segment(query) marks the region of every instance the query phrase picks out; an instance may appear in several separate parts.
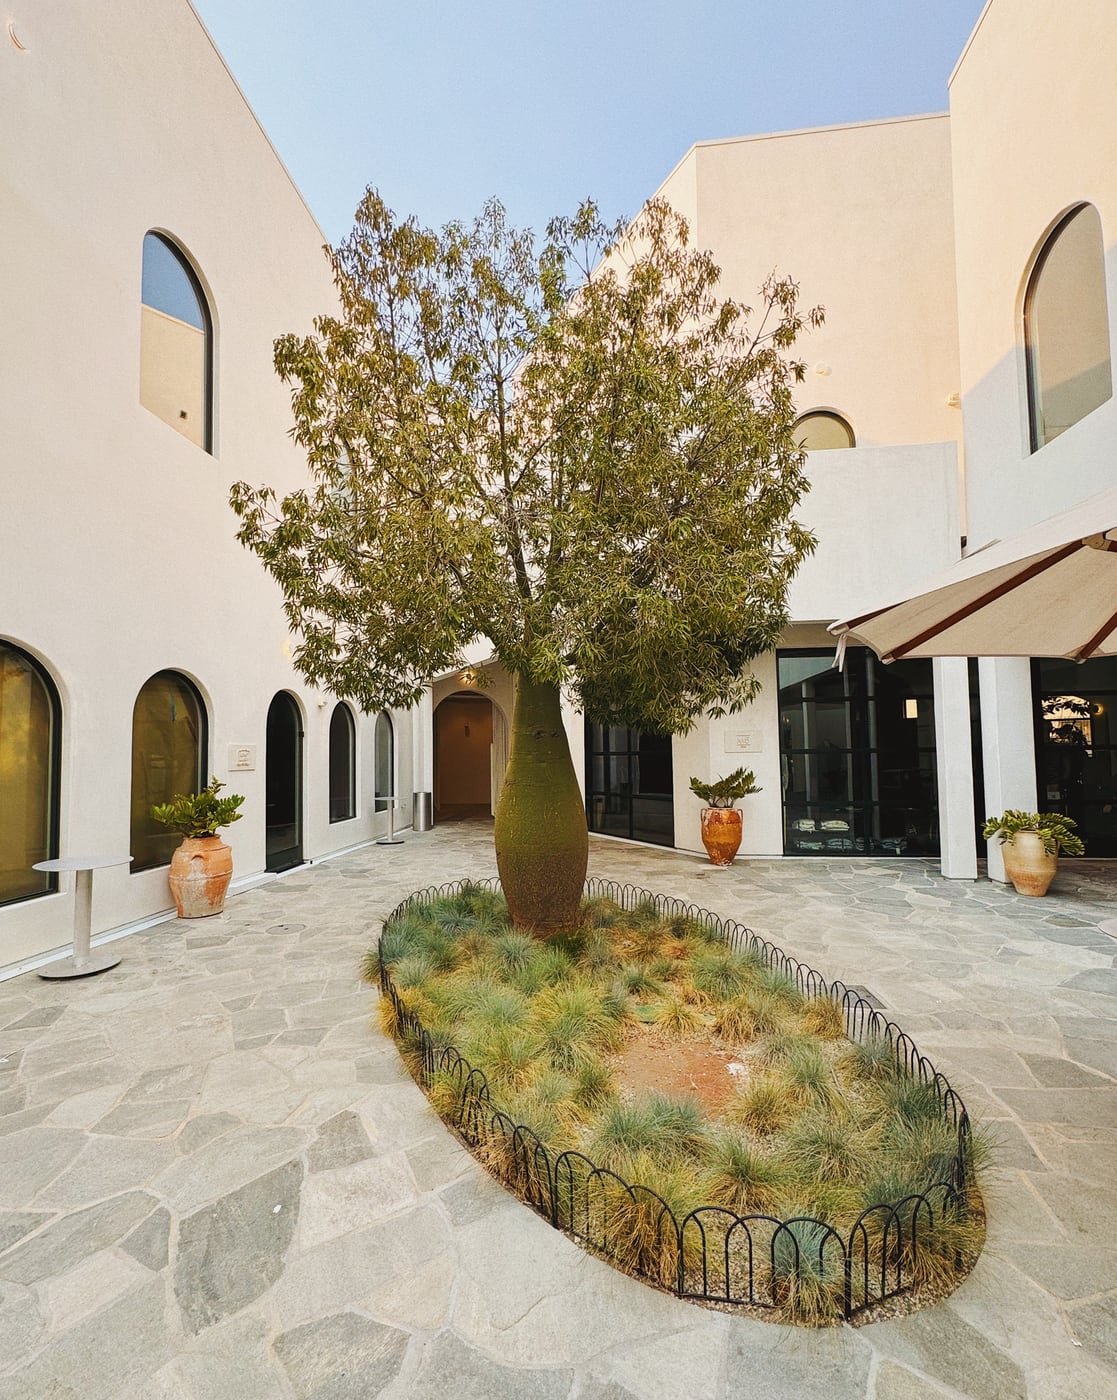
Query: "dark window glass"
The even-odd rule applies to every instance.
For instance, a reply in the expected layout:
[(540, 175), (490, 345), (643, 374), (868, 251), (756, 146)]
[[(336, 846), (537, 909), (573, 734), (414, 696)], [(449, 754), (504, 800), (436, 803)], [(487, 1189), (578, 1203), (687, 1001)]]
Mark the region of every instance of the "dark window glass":
[(184, 257), (166, 237), (155, 233), (146, 234), (143, 249), (140, 367), (140, 404), (198, 446), (211, 451), (212, 329), (208, 307), (198, 279)]
[(826, 411), (805, 413), (797, 421), (793, 428), (793, 434), (797, 445), (807, 451), (846, 449), (855, 447), (855, 437), (850, 424), (838, 414)]
[(395, 765), (394, 752), (394, 732), (392, 722), (388, 714), (383, 711), (377, 717), (374, 736), (375, 750), (375, 811), (386, 811), (388, 807), (388, 798), (394, 796)]
[(329, 742), (329, 809), (331, 822), (352, 819), (356, 814), (355, 724), (350, 709), (344, 704), (337, 704), (331, 718)]
[(270, 703), (266, 725), (266, 765), (265, 828), (266, 869), (277, 872), (292, 868), (302, 862), (302, 742), (301, 714), (293, 698), (285, 692), (278, 692)]
[(55, 687), (44, 671), (29, 655), (9, 644), (0, 642), (0, 905), (55, 891), (58, 877), (31, 869), (33, 863), (57, 857), (60, 708)]
[(833, 651), (791, 651), (778, 653), (781, 762), (786, 853), (796, 855), (935, 855), (939, 850), (932, 668), (930, 660), (900, 661), (886, 667), (866, 648), (849, 648), (843, 672), (833, 668)]
[(1030, 279), (1025, 301), (1025, 330), (1032, 451), (1055, 438), (1111, 397), (1112, 391), (1104, 245), (1099, 215), (1093, 205), (1083, 205), (1064, 218), (1044, 245)]
[(138, 695), (133, 712), (132, 743), (131, 824), (130, 849), (133, 873), (168, 864), (182, 836), (155, 822), (150, 815), (152, 806), (169, 802), (177, 795), (198, 792), (206, 783), (206, 728), (204, 707), (195, 686), (183, 675), (167, 670), (149, 678)]
[(672, 738), (617, 726), (604, 726), (586, 721), (587, 818), (591, 831), (667, 846), (674, 845)]
[(1042, 810), (1065, 813), (1078, 824), (1078, 832), (1086, 844), (1088, 857), (1117, 858), (1117, 728), (1112, 720), (1117, 711), (1117, 657), (1097, 657), (1080, 664), (1066, 660), (1041, 659), (1033, 663), (1037, 734), (1038, 803)]

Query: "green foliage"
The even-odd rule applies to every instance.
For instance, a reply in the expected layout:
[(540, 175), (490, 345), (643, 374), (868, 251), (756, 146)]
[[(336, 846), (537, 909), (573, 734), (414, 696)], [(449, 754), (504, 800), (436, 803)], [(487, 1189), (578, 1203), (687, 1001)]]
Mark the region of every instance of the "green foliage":
[(845, 1121), (837, 1120), (816, 1108), (801, 1115), (789, 1128), (782, 1139), (781, 1156), (791, 1172), (802, 1180), (818, 1179), (824, 1182), (848, 1182), (863, 1170), (868, 1160), (866, 1143)]
[(631, 994), (643, 998), (662, 994), (664, 990), (662, 982), (651, 976), (647, 968), (639, 964), (626, 964), (621, 969), (616, 980), (618, 987), (627, 994)]
[(706, 1141), (706, 1127), (701, 1106), (696, 1099), (679, 1099), (664, 1094), (652, 1093), (642, 1095), (630, 1102), (618, 1101), (609, 1104), (594, 1125), (587, 1140), (587, 1154), (598, 1164), (617, 1171), (626, 1159), (644, 1153), (661, 1162), (672, 1162), (699, 1152)]
[(798, 1110), (793, 1089), (784, 1076), (777, 1072), (770, 1072), (751, 1079), (743, 1088), (739, 1089), (725, 1110), (724, 1116), (727, 1121), (748, 1129), (761, 1136), (767, 1136), (780, 1130), (796, 1117)]
[(1077, 823), (1069, 817), (1058, 813), (1033, 813), (1009, 809), (999, 816), (988, 818), (983, 828), (983, 836), (987, 841), (996, 838), (1001, 844), (1013, 842), (1019, 832), (1033, 832), (1041, 837), (1046, 855), (1056, 855), (1062, 852), (1072, 856), (1083, 856), (1084, 846), (1080, 838), (1073, 834)]
[(494, 200), (471, 225), (454, 223), (437, 232), (397, 218), (371, 189), (357, 211), (354, 232), (331, 254), (340, 308), (319, 318), (311, 335), (287, 334), (275, 343), (275, 369), (291, 388), (295, 439), (307, 454), (313, 484), (278, 500), (272, 489), (239, 482), (231, 492), (241, 540), (278, 580), (298, 642), (295, 663), (308, 680), (371, 709), (414, 704), (427, 677), (458, 666), (464, 645), (483, 634), (510, 672), (568, 689), (585, 712), (665, 732), (685, 731), (705, 711), (739, 710), (756, 692), (746, 662), (774, 646), (787, 620), (786, 586), (815, 541), (792, 517), (807, 483), (794, 433), (793, 386), (804, 374), (790, 351), (804, 324), (820, 324), (821, 310), (799, 311), (795, 283), (773, 277), (761, 289), (754, 311), (718, 296), (719, 270), (709, 255), (690, 246), (685, 219), (655, 199), (629, 228), (604, 224), (592, 203), (549, 225), (545, 242), (511, 228)]
[(621, 1038), (620, 1024), (610, 1004), (592, 987), (577, 983), (549, 987), (537, 995), (532, 1001), (531, 1024), (540, 1042), (544, 1056), (553, 1068), (574, 1071), (602, 1048), (615, 1048)]
[(669, 994), (660, 1005), (660, 1012), (656, 1023), (664, 1033), (675, 1038), (684, 1039), (700, 1031), (704, 1024), (700, 1014), (694, 1007), (675, 994)]
[(771, 1212), (776, 1207), (788, 1184), (788, 1173), (780, 1161), (754, 1147), (737, 1134), (723, 1131), (715, 1135), (708, 1156), (707, 1193), (710, 1203), (724, 1206), (740, 1214)]
[(758, 990), (787, 1008), (797, 1010), (803, 1006), (804, 1000), (793, 979), (786, 974), (774, 968), (765, 967), (755, 976), (755, 985)]
[(616, 1081), (614, 1073), (610, 1067), (599, 1059), (584, 1060), (574, 1072), (573, 1098), (580, 1107), (597, 1112), (616, 1096)]
[(823, 1324), (831, 1321), (839, 1315), (844, 1269), (840, 1250), (835, 1241), (830, 1241), (826, 1227), (810, 1219), (793, 1219), (798, 1207), (790, 1205), (779, 1213), (789, 1221), (775, 1236), (772, 1249), (773, 1271), (777, 1292), (787, 1314), (797, 1320)]
[(862, 1042), (852, 1044), (844, 1051), (839, 1060), (842, 1070), (853, 1080), (880, 1081), (895, 1079), (901, 1073), (894, 1048), (884, 1036), (871, 1036)]
[(732, 773), (710, 784), (702, 783), (696, 776), (690, 779), (690, 790), (709, 806), (715, 808), (733, 808), (738, 800), (745, 796), (763, 791), (755, 782), (755, 774), (750, 770), (739, 768)]
[(737, 997), (743, 991), (750, 969), (733, 952), (723, 949), (695, 953), (691, 959), (691, 976), (694, 986), (710, 999), (722, 1001)]
[(225, 785), (214, 776), (208, 786), (196, 794), (176, 794), (170, 803), (153, 806), (150, 813), (154, 820), (187, 838), (214, 836), (218, 830), (240, 819), (243, 814), (237, 810), (246, 798), (236, 794), (222, 799), (217, 795)]

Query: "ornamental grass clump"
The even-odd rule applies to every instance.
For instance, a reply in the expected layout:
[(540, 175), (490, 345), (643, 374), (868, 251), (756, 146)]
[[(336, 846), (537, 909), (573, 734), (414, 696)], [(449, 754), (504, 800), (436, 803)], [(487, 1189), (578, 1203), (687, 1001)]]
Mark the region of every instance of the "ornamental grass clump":
[[(743, 953), (709, 936), (712, 925), (688, 916), (665, 917), (653, 900), (626, 911), (606, 900), (583, 901), (584, 925), (543, 942), (512, 928), (498, 896), (480, 886), (414, 905), (385, 927), (378, 950), (394, 990), (380, 999), (381, 1024), (400, 1041), (413, 1073), (428, 1085), (432, 1103), (510, 1188), (623, 1267), (673, 1291), (739, 1290), (742, 1269), (754, 1268), (755, 1294), (789, 1320), (825, 1324), (845, 1307), (839, 1236), (860, 1253), (875, 1278), (914, 1280), (943, 1292), (980, 1247), (984, 1216), (971, 1173), (988, 1151), (983, 1134), (960, 1135), (940, 1085), (909, 1074), (887, 1037), (870, 1035), (858, 1045), (844, 1038), (844, 1006), (821, 993), (805, 998), (794, 979), (751, 947)], [(365, 974), (376, 975), (380, 962), (370, 954)], [(959, 1174), (960, 1142), (967, 1156)]]

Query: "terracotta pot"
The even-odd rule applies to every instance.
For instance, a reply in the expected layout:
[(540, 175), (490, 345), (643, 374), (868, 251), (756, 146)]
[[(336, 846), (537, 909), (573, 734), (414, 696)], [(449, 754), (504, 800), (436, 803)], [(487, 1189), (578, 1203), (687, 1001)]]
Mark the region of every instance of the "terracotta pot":
[(1026, 896), (1039, 897), (1045, 895), (1056, 874), (1057, 855), (1045, 853), (1041, 836), (1037, 832), (1021, 831), (1016, 834), (1013, 840), (1004, 843), (1002, 848), (1005, 870), (1018, 893)]
[(205, 917), (222, 912), (233, 869), (231, 849), (217, 835), (198, 838), (185, 838), (172, 856), (169, 877), (170, 888), (180, 919)]
[(732, 808), (714, 808), (706, 807), (701, 812), (701, 830), (702, 840), (712, 865), (722, 867), (729, 866), (737, 853), (742, 839), (742, 816), (740, 811)]

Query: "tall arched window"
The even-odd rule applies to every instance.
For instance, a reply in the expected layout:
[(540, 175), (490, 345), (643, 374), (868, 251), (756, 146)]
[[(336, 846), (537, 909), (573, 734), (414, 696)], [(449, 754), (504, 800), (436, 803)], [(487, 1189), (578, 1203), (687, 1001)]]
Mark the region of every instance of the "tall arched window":
[(168, 802), (176, 795), (197, 792), (207, 783), (207, 743), (205, 707), (197, 690), (185, 676), (173, 671), (163, 671), (150, 678), (141, 689), (134, 705), (132, 739), (131, 827), (130, 846), (133, 873), (167, 864), (182, 837), (155, 822), (150, 816), (151, 806)]
[(34, 659), (12, 644), (0, 641), (0, 905), (26, 899), (56, 890), (58, 877), (31, 869), (34, 863), (57, 856), (60, 731), (60, 707), (57, 692), (50, 678)]
[(392, 722), (387, 712), (381, 711), (377, 717), (375, 728), (375, 811), (386, 811), (388, 806), (387, 798), (394, 795), (395, 769), (394, 746), (394, 732)]
[(356, 801), (355, 726), (352, 713), (347, 705), (340, 703), (335, 708), (331, 718), (329, 740), (329, 820), (333, 822), (352, 819), (356, 814)]
[(212, 325), (208, 305), (200, 282), (184, 256), (166, 236), (151, 231), (144, 237), (143, 250), (140, 361), (140, 400), (142, 405), (198, 446), (212, 452)]
[(1024, 320), (1031, 444), (1033, 452), (1062, 433), (1111, 397), (1112, 387), (1104, 248), (1100, 218), (1094, 206), (1085, 204), (1072, 211), (1055, 227), (1038, 256), (1025, 295)]
[(807, 451), (813, 451), (851, 448), (855, 446), (855, 438), (852, 428), (845, 418), (833, 411), (820, 411), (807, 412), (799, 418), (793, 428), (793, 435), (797, 445)]

